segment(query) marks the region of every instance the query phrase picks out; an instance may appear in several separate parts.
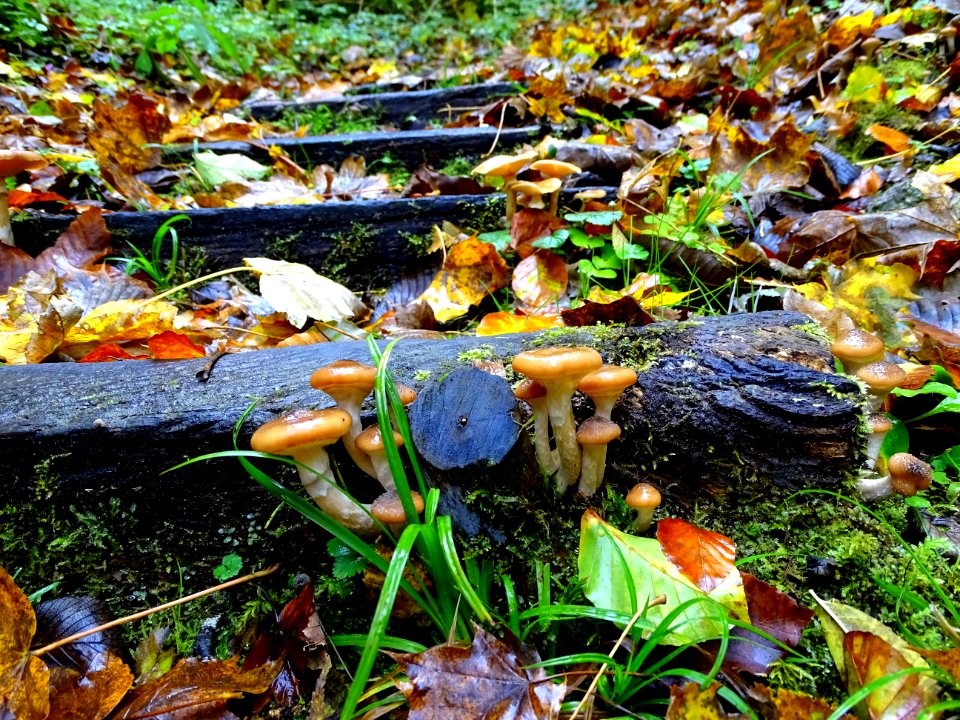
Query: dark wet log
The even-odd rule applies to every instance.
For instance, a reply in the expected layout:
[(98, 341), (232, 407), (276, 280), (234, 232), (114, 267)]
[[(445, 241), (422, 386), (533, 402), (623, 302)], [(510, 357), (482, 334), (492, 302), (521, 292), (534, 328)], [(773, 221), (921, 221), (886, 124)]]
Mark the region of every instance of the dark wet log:
[[(160, 472), (187, 457), (230, 448), (232, 429), (253, 398), (262, 398), (241, 431), (240, 448), (245, 448), (252, 428), (293, 408), (326, 406), (330, 399), (308, 386), (312, 370), (335, 359), (368, 360), (364, 343), (349, 342), (227, 355), (218, 362), (206, 384), (196, 378), (206, 361), (132, 362), (5, 367), (0, 376), (0, 507), (34, 497), (37, 466), (45, 466), (43, 491), (65, 499), (118, 493), (144, 512), (203, 528), (204, 518), (239, 515), (271, 502), (230, 458), (199, 464), (162, 476)], [(701, 487), (732, 488), (750, 480), (790, 487), (835, 486), (855, 470), (861, 449), (859, 390), (853, 382), (831, 372), (832, 360), (823, 341), (805, 332), (806, 318), (795, 313), (767, 312), (625, 329), (571, 330), (549, 336), (548, 344), (593, 344), (608, 362), (630, 364), (640, 370), (638, 381), (615, 410), (613, 418), (623, 426), (623, 438), (609, 449), (609, 482), (631, 484), (639, 477), (654, 478), (681, 498), (694, 499)], [(394, 349), (391, 364), (397, 379), (417, 389), (470, 362), (462, 353), (506, 359), (544, 339), (531, 334), (443, 341), (401, 340)], [(462, 479), (480, 478), (487, 483), (514, 483), (518, 473), (536, 476), (532, 467), (515, 466), (511, 472), (477, 466), (452, 472)], [(591, 411), (583, 401), (576, 410), (581, 419)]]
[(435, 130), (416, 130), (392, 132), (369, 132), (295, 138), (281, 137), (250, 141), (226, 141), (197, 144), (196, 148), (190, 144), (167, 146), (163, 149), (164, 162), (188, 162), (195, 151), (211, 151), (219, 154), (240, 153), (261, 162), (272, 162), (269, 152), (271, 145), (283, 148), (294, 161), (308, 167), (321, 163), (338, 164), (349, 156), (363, 156), (368, 165), (388, 155), (393, 162), (412, 169), (424, 163), (440, 164), (457, 157), (473, 157), (488, 153), (495, 144), (497, 148), (505, 150), (527, 142), (535, 143), (541, 135), (540, 128), (506, 128), (499, 132), (494, 127), (478, 127)]
[[(244, 257), (267, 257), (304, 263), (357, 291), (387, 286), (394, 279), (423, 268), (422, 250), (429, 245), (431, 228), (446, 220), (469, 229), (482, 232), (502, 228), (504, 198), (502, 194), (397, 199), (334, 201), (313, 205), (270, 206), (155, 212), (118, 212), (104, 215), (107, 227), (115, 237), (114, 246), (121, 251), (127, 240), (148, 254), (157, 228), (165, 221), (181, 212), (191, 219), (178, 225), (181, 245), (204, 250), (213, 270), (242, 264)], [(28, 212), (15, 222), (18, 247), (34, 256), (53, 244), (73, 217)], [(563, 205), (580, 206), (572, 197), (583, 188), (564, 190)], [(616, 190), (607, 188), (610, 198)]]
[(379, 122), (401, 122), (413, 117), (423, 120), (433, 118), (444, 119), (448, 117), (455, 117), (466, 109), (487, 104), (496, 98), (518, 94), (517, 87), (514, 83), (486, 83), (482, 84), (414, 91), (361, 94), (315, 101), (299, 102), (259, 102), (246, 105), (251, 115), (258, 120), (275, 120), (287, 112), (309, 112), (321, 106), (328, 107), (334, 114), (356, 110), (374, 114)]

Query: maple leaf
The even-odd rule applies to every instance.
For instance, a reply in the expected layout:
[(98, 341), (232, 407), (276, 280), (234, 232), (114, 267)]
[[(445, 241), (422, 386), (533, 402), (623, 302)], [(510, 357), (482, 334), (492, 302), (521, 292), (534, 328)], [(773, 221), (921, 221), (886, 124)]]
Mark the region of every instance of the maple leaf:
[(515, 642), (505, 643), (477, 626), (472, 645), (468, 648), (449, 645), (437, 646), (421, 653), (392, 655), (408, 677), (396, 683), (407, 698), (410, 706), (409, 720), (447, 720), (453, 716), (461, 720), (545, 720), (557, 717), (566, 688), (566, 684), (550, 682), (543, 668), (525, 668), (541, 660), (535, 649)]
[(8, 710), (19, 720), (44, 720), (49, 712), (48, 670), (41, 659), (28, 653), (36, 627), (36, 617), (29, 601), (8, 573), (0, 566), (0, 710)]
[(133, 674), (125, 663), (113, 653), (101, 653), (94, 657), (83, 672), (71, 668), (55, 667), (50, 670), (50, 713), (47, 720), (74, 720), (78, 718), (97, 720), (106, 717), (127, 693), (133, 682)]

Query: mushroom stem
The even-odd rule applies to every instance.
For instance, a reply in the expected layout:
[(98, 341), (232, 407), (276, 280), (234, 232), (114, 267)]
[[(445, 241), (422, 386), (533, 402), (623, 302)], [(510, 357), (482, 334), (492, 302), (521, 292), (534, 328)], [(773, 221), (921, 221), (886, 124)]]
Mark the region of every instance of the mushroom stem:
[(580, 473), (581, 463), (580, 447), (576, 439), (576, 426), (572, 408), (572, 398), (576, 385), (576, 381), (550, 385), (547, 391), (546, 404), (559, 458), (559, 467), (556, 480), (558, 489), (561, 493), (576, 482)]
[(298, 467), (300, 478), (305, 489), (321, 510), (345, 527), (359, 534), (370, 535), (375, 533), (377, 525), (369, 513), (369, 506), (357, 502), (344, 492), (330, 477), (329, 456), (324, 448), (314, 446), (296, 454), (293, 458), (306, 467)]
[(862, 500), (867, 501), (871, 501), (883, 498), (893, 494), (890, 474), (881, 476), (877, 475), (865, 475), (859, 478), (857, 485), (858, 491)]
[(338, 405), (350, 414), (352, 419), (352, 424), (349, 431), (343, 436), (342, 441), (348, 453), (360, 469), (364, 472), (373, 477), (378, 477), (375, 467), (369, 456), (357, 448), (356, 443), (356, 437), (363, 431), (360, 413), (360, 404), (349, 405), (345, 402), (338, 401)]
[(601, 486), (604, 474), (607, 451), (607, 444), (600, 445), (589, 445), (583, 447), (582, 463), (578, 491), (585, 497), (591, 497)]
[(15, 246), (8, 206), (8, 189), (2, 178), (0, 178), (0, 243), (11, 246)]
[(536, 398), (527, 400), (534, 413), (534, 440), (537, 459), (542, 471), (548, 475), (554, 474), (558, 469), (560, 460), (557, 451), (551, 448), (549, 436), (549, 418), (545, 398)]
[(517, 209), (517, 194), (513, 187), (515, 183), (515, 177), (505, 178), (504, 191), (506, 198), (506, 219), (509, 224)]
[(549, 213), (555, 217), (558, 215), (559, 201), (561, 191), (559, 189), (550, 194)]
[(395, 482), (390, 467), (389, 462), (386, 456), (386, 450), (379, 452), (374, 452), (369, 454), (370, 459), (376, 472), (376, 476), (384, 490), (389, 492), (396, 490)]

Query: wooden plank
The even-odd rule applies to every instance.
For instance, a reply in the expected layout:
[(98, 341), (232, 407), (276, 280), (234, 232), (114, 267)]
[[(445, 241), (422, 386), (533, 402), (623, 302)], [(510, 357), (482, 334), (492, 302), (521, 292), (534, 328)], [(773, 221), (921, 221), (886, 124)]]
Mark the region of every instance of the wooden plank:
[(342, 113), (352, 109), (376, 114), (379, 122), (401, 122), (411, 117), (422, 120), (449, 115), (455, 116), (464, 108), (484, 105), (498, 97), (517, 95), (517, 86), (512, 83), (485, 83), (463, 86), (415, 91), (362, 94), (305, 102), (262, 102), (250, 103), (245, 106), (253, 117), (259, 120), (275, 120), (288, 111), (309, 112), (323, 105), (335, 113)]
[(211, 151), (219, 154), (234, 153), (243, 154), (261, 162), (271, 162), (270, 147), (282, 147), (294, 161), (308, 167), (320, 163), (336, 164), (351, 156), (364, 156), (368, 165), (388, 155), (392, 161), (413, 169), (424, 163), (442, 163), (457, 157), (476, 157), (487, 153), (495, 146), (504, 150), (526, 143), (536, 143), (542, 133), (540, 127), (499, 129), (491, 127), (476, 127), (435, 130), (385, 131), (296, 138), (280, 137), (249, 141), (227, 141), (166, 146), (163, 150), (164, 162), (189, 162), (194, 151)]

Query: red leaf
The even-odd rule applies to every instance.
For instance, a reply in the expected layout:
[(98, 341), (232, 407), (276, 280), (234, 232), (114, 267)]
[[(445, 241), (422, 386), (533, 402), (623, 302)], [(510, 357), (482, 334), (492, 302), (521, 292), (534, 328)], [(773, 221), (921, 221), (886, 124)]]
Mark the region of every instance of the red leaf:
[(569, 309), (561, 311), (561, 315), (566, 326), (592, 326), (598, 324), (623, 324), (629, 326), (641, 326), (654, 322), (653, 318), (643, 309), (634, 297), (628, 295), (609, 303), (586, 302), (576, 309)]
[(79, 363), (100, 362), (106, 362), (118, 360), (128, 360), (143, 359), (143, 356), (139, 357), (129, 354), (118, 345), (114, 343), (109, 343), (99, 346), (91, 352), (78, 360)]
[(8, 204), (9, 208), (22, 208), (37, 204), (57, 202), (62, 203), (68, 203), (67, 199), (56, 193), (48, 192), (41, 192), (25, 191), (14, 189), (9, 191), (8, 196)]
[(151, 355), (155, 359), (187, 359), (205, 357), (206, 353), (204, 348), (191, 342), (185, 335), (168, 330), (148, 338), (148, 345)]
[(657, 538), (665, 555), (682, 573), (702, 590), (708, 593), (720, 585), (723, 580), (734, 570), (735, 548), (733, 541), (721, 534), (699, 528), (683, 520), (672, 518), (664, 518), (658, 523)]

